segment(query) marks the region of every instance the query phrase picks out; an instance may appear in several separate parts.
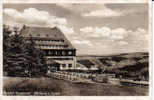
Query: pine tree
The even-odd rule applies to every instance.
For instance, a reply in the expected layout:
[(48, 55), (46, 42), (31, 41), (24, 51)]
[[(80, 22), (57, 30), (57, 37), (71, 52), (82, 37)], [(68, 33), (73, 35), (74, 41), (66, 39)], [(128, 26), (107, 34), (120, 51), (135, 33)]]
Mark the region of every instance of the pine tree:
[(45, 61), (43, 57), (44, 57), (44, 52), (41, 50), (35, 47), (35, 43), (32, 38), (31, 39), (27, 41), (27, 44), (25, 48), (25, 52), (24, 50), (25, 54), (30, 58), (27, 60), (28, 65), (29, 65), (27, 69), (28, 69), (29, 74), (33, 76), (37, 76), (44, 75), (45, 74), (47, 69), (46, 66)]
[(3, 72), (9, 71), (8, 70), (8, 65), (9, 67), (8, 63), (8, 59), (7, 61), (9, 55), (10, 55), (9, 49), (10, 47), (10, 37), (11, 31), (10, 31), (8, 26), (4, 25), (3, 26), (3, 56), (4, 54), (3, 59)]
[(10, 40), (10, 45), (8, 49), (9, 54), (7, 58), (8, 66), (9, 66), (8, 70), (8, 74), (12, 76), (18, 75), (20, 74), (24, 74), (25, 69), (24, 71), (25, 64), (23, 63), (26, 61), (26, 57), (24, 56), (26, 56), (23, 52), (23, 51), (25, 47), (25, 45), (23, 37), (19, 34), (18, 33), (16, 28), (15, 27), (14, 32), (16, 34), (9, 36)]
[(4, 68), (3, 68), (5, 72), (8, 72), (8, 75), (11, 76), (41, 76), (45, 74), (47, 69), (45, 65), (44, 54), (40, 49), (36, 48), (35, 47), (35, 43), (32, 39), (28, 40), (26, 40), (19, 34), (20, 32), (16, 31), (19, 29), (15, 28), (14, 35), (11, 35), (12, 32), (8, 31), (7, 27), (6, 29), (5, 27), (3, 33), (4, 34), (3, 51), (4, 49), (3, 55), (4, 53)]

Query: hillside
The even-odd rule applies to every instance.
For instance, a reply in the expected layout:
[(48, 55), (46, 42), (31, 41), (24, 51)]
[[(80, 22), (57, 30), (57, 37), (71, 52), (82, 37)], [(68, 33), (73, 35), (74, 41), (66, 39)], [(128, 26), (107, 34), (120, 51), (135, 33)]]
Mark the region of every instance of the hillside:
[(77, 62), (80, 64), (84, 65), (86, 68), (87, 66), (89, 67), (93, 65), (94, 64), (101, 70), (105, 73), (115, 73), (117, 75), (122, 75), (123, 77), (136, 78), (146, 80), (148, 80), (149, 76), (149, 54), (145, 52), (139, 52), (135, 53), (129, 53), (113, 55), (105, 56), (78, 56), (77, 58)]

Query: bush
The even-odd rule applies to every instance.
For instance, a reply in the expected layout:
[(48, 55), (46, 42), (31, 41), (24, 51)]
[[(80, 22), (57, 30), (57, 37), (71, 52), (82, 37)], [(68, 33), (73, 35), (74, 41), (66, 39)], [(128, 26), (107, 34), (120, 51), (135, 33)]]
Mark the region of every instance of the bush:
[(102, 78), (103, 82), (104, 83), (108, 83), (108, 77), (107, 76)]
[(97, 77), (93, 77), (92, 80), (96, 82), (104, 83), (108, 83), (108, 77), (106, 76), (95, 76)]

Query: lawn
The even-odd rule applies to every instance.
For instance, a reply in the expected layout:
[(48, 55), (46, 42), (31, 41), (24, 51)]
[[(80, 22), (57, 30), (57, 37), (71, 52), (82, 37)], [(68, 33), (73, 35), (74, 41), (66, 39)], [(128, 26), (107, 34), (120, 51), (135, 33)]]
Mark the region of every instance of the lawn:
[(3, 80), (3, 93), (6, 92), (11, 95), (51, 95), (70, 96), (143, 96), (148, 95), (148, 87), (144, 87), (128, 86), (120, 86), (105, 84), (86, 83), (75, 83), (67, 81), (54, 79), (52, 78), (43, 78), (45, 77), (39, 78), (32, 78), (14, 77), (4, 77)]

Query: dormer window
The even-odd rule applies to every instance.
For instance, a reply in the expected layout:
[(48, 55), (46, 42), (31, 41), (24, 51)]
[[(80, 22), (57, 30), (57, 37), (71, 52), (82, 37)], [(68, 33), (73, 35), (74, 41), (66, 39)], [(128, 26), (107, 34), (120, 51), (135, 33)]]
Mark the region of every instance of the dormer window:
[(68, 47), (68, 45), (64, 45), (64, 47)]

